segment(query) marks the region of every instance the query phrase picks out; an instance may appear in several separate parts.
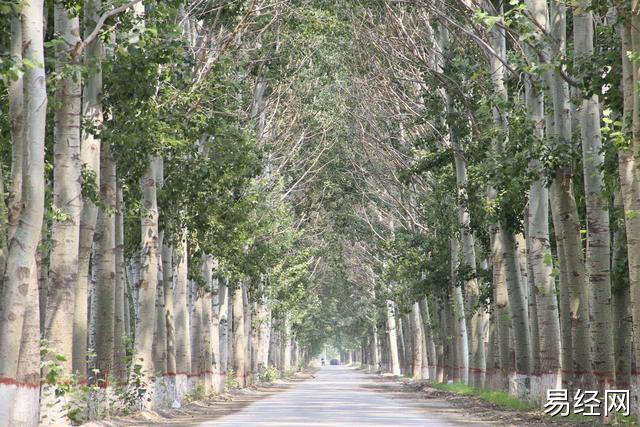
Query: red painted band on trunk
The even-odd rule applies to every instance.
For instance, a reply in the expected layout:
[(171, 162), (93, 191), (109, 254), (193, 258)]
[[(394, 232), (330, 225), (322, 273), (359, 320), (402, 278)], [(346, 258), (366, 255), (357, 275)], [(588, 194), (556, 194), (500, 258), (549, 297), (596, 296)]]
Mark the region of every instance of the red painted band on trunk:
[(21, 382), (16, 380), (16, 379), (8, 377), (0, 376), (0, 384), (9, 385), (14, 385), (18, 387), (36, 388), (40, 388), (40, 382), (36, 383)]

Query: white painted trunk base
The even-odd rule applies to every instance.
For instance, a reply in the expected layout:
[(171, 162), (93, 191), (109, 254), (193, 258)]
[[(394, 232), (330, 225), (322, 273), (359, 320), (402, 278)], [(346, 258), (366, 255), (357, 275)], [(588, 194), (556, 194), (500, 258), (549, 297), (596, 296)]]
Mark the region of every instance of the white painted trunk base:
[(177, 400), (181, 405), (185, 396), (190, 390), (189, 383), (189, 377), (185, 374), (177, 374), (175, 377), (175, 400)]
[(531, 387), (529, 399), (538, 404), (544, 404), (546, 401), (546, 392), (550, 389), (558, 389), (562, 388), (562, 379), (561, 372), (559, 371), (555, 373), (546, 373), (539, 375), (535, 375), (531, 376)]
[(39, 425), (39, 392), (38, 388), (26, 386), (20, 386), (13, 384), (8, 384), (0, 383), (0, 426), (30, 427)]
[(530, 385), (531, 377), (528, 375), (515, 372), (511, 372), (509, 375), (509, 393), (514, 396), (520, 399), (528, 399), (530, 391)]
[(153, 399), (154, 397), (153, 406), (155, 408), (165, 408), (170, 407), (176, 399), (176, 377), (166, 375), (168, 376), (159, 376), (155, 377)]

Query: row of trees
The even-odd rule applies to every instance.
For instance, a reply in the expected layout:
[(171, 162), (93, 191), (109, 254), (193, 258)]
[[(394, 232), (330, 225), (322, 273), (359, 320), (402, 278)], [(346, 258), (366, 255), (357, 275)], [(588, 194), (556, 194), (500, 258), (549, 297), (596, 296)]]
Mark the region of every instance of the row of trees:
[(628, 388), (636, 385), (640, 323), (637, 276), (638, 180), (638, 42), (638, 6), (629, 2), (561, 2), (541, 0), (503, 2), (416, 2), (364, 2), (349, 16), (356, 36), (351, 62), (361, 73), (352, 80), (352, 114), (360, 159), (354, 171), (362, 196), (353, 207), (360, 229), (349, 238), (354, 273), (369, 283), (370, 319), (360, 332), (358, 348), (364, 351), (363, 361), (394, 373), (406, 372), (417, 378), (461, 381), (476, 387), (500, 389), (541, 402), (550, 388)]
[(247, 385), (273, 376), (273, 366), (283, 374), (307, 363), (332, 323), (317, 324), (323, 317), (321, 300), (334, 297), (311, 286), (324, 254), (332, 249), (318, 237), (321, 225), (303, 195), (324, 165), (318, 163), (335, 141), (325, 133), (329, 126), (321, 112), (328, 99), (314, 101), (313, 82), (327, 77), (318, 48), (328, 52), (321, 14), (313, 4), (296, 6), (280, 1), (30, 1), (0, 2), (0, 90), (2, 161), (0, 324), (0, 425), (76, 423), (122, 410), (180, 403), (190, 396), (222, 392), (226, 387)]
[(638, 79), (638, 7), (627, 2), (567, 3), (539, 0), (521, 2), (377, 1), (113, 1), (0, 1), (1, 86), (2, 192), (0, 335), (0, 423), (34, 425), (40, 420), (76, 419), (97, 417), (94, 395), (116, 389), (118, 398), (141, 406), (170, 404), (197, 389), (219, 393), (225, 384), (254, 382), (272, 366), (284, 371), (309, 360), (325, 342), (373, 368), (440, 381), (450, 379), (541, 400), (548, 388), (626, 388), (636, 383), (634, 367), (640, 354), (637, 233)]

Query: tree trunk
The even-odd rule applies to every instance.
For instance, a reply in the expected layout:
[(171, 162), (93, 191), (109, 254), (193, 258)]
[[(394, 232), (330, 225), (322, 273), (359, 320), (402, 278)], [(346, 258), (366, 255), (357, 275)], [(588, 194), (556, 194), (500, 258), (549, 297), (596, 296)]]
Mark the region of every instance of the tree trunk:
[[(436, 349), (433, 330), (435, 330), (429, 308), (428, 300), (425, 296), (420, 302), (420, 305), (422, 317), (428, 363), (429, 379), (433, 380), (437, 378), (437, 367), (438, 369)], [(441, 327), (444, 325), (438, 325)]]
[(470, 367), (472, 380), (471, 385), (478, 388), (484, 387), (486, 365), (484, 347), (485, 313), (477, 307), (479, 300), (479, 286), (476, 276), (476, 262), (474, 242), (474, 238), (470, 230), (470, 214), (468, 208), (467, 181), (467, 167), (464, 152), (456, 136), (452, 134), (451, 145), (453, 150), (457, 188), (458, 208), (458, 222), (462, 243), (462, 264), (468, 272), (470, 278), (465, 283), (466, 305), (465, 309), (470, 328), (469, 335), (471, 342), (471, 362)]
[[(7, 237), (7, 246), (15, 234), (20, 215), (23, 195), (23, 178), (25, 162), (25, 148), (24, 97), (23, 74), (15, 79), (11, 79), (8, 90), (9, 100), (9, 117), (11, 124), (12, 156), (11, 163), (11, 186), (9, 192), (8, 218), (9, 226)], [(17, 67), (22, 67), (23, 45), (22, 22), (19, 16), (11, 15), (11, 42), (10, 51), (12, 59)], [(3, 264), (0, 268), (4, 270), (6, 259), (2, 259)]]
[[(40, 400), (39, 386), (40, 380), (40, 332), (39, 327), (40, 323), (38, 303), (38, 288), (32, 285), (37, 279), (38, 274), (35, 265), (31, 270), (30, 282), (27, 298), (24, 322), (22, 326), (22, 335), (20, 343), (17, 380), (16, 385), (15, 404), (13, 408), (13, 421), (7, 425), (24, 426), (39, 426), (40, 410), (39, 412)], [(0, 403), (0, 423), (3, 419), (2, 403)], [(0, 396), (4, 395), (0, 387)]]
[(149, 159), (149, 163), (141, 181), (141, 188), (143, 196), (143, 203), (141, 215), (141, 277), (138, 297), (139, 313), (137, 317), (133, 359), (134, 365), (139, 365), (142, 378), (147, 384), (154, 377), (153, 354), (153, 342), (155, 318), (155, 305), (158, 280), (158, 230), (157, 183), (159, 162), (157, 158)]
[(413, 369), (412, 374), (413, 379), (423, 379), (423, 353), (425, 349), (423, 345), (424, 337), (424, 332), (422, 326), (422, 320), (420, 314), (420, 307), (418, 301), (412, 304), (411, 316), (412, 346), (412, 357), (413, 355), (412, 365)]
[[(77, 373), (81, 379), (87, 376), (87, 327), (88, 311), (87, 302), (90, 259), (98, 213), (98, 209), (90, 199), (85, 197), (83, 201), (80, 223), (79, 249), (78, 256), (78, 279), (75, 290), (73, 334), (73, 371)], [(85, 51), (85, 63), (89, 69), (83, 92), (83, 104), (82, 108), (83, 120), (90, 125), (88, 129), (99, 129), (103, 123), (102, 100), (102, 72), (101, 68), (102, 54), (102, 43), (100, 37), (96, 37), (87, 47)], [(100, 184), (100, 139), (89, 130), (85, 130), (82, 135), (81, 161), (87, 172), (83, 175), (83, 186), (94, 186), (96, 192)], [(102, 8), (102, 0), (86, 0), (84, 7), (84, 29), (85, 37), (93, 30)]]
[(154, 339), (153, 349), (154, 371), (159, 377), (159, 381), (164, 381), (167, 371), (167, 346), (166, 323), (165, 297), (164, 292), (164, 272), (163, 267), (164, 263), (162, 259), (162, 252), (164, 245), (164, 231), (160, 231), (158, 239), (158, 260), (157, 283), (157, 289), (155, 305), (155, 316)]
[(43, 221), (45, 188), (44, 173), (44, 146), (47, 97), (44, 65), (43, 31), (43, 0), (25, 2), (22, 8), (22, 34), (25, 60), (29, 60), (34, 65), (24, 70), (24, 152), (27, 157), (23, 177), (23, 202), (14, 236), (9, 245), (3, 281), (0, 311), (0, 425), (36, 425), (38, 417), (39, 363), (39, 352), (33, 353), (33, 348), (38, 346), (39, 334), (34, 332), (39, 326), (38, 310), (32, 310), (34, 304), (38, 301), (37, 280), (35, 257)]
[[(81, 172), (80, 153), (80, 72), (76, 72), (60, 80), (56, 92), (56, 107), (54, 133), (54, 165), (53, 202), (55, 214), (52, 224), (50, 264), (48, 293), (45, 326), (45, 337), (54, 357), (63, 356), (64, 360), (59, 362), (62, 376), (60, 380), (64, 380), (72, 373), (74, 301), (74, 289), (78, 273), (79, 224), (81, 208), (81, 193), (80, 176)], [(63, 37), (64, 43), (56, 48), (56, 69), (59, 74), (70, 65), (70, 52), (80, 40), (79, 20), (78, 16), (70, 16), (62, 3), (55, 2), (55, 32)]]
[(219, 294), (219, 334), (220, 356), (221, 384), (226, 385), (226, 378), (228, 366), (228, 355), (229, 339), (228, 326), (229, 294), (226, 279), (220, 283)]
[(242, 285), (243, 309), (244, 332), (245, 346), (245, 386), (253, 385), (252, 359), (253, 355), (252, 336), (252, 314), (247, 285)]
[[(190, 308), (191, 314), (190, 318), (191, 330), (191, 376), (196, 383), (201, 383), (204, 369), (204, 356), (203, 329), (203, 323), (202, 319), (203, 313), (203, 291), (196, 281), (190, 281), (190, 289), (191, 301)], [(203, 386), (204, 384), (199, 384)]]
[[(620, 150), (625, 155), (618, 161), (627, 163), (625, 168), (620, 167), (623, 200), (625, 209), (625, 215), (632, 311), (636, 369), (640, 366), (640, 214), (640, 178), (638, 174), (640, 147), (640, 95), (636, 89), (640, 81), (640, 67), (638, 63), (630, 60), (622, 62), (626, 69), (631, 68), (631, 73), (626, 71), (624, 81), (624, 101), (625, 123), (632, 122), (631, 132), (633, 141), (631, 150)], [(626, 23), (623, 40), (623, 55), (630, 51), (636, 53), (640, 52), (640, 4), (637, 0), (633, 0), (631, 6), (631, 23)], [(640, 378), (636, 372), (633, 380), (635, 388), (639, 386)], [(626, 128), (627, 135), (630, 129)]]
[(491, 228), (491, 235), (493, 275), (493, 282), (495, 321), (495, 338), (497, 346), (497, 355), (495, 356), (499, 369), (494, 372), (494, 387), (500, 390), (508, 390), (508, 379), (511, 368), (510, 357), (509, 353), (510, 347), (509, 333), (511, 322), (507, 285), (506, 264), (505, 266), (503, 233), (499, 224), (494, 224)]
[(528, 380), (531, 373), (532, 365), (531, 340), (524, 287), (520, 280), (519, 265), (517, 258), (517, 248), (514, 234), (503, 227), (501, 231), (504, 248), (503, 256), (505, 265), (510, 313), (514, 337), (515, 351), (515, 370), (510, 381), (510, 391), (519, 396), (526, 396), (529, 392)]
[[(622, 222), (619, 218), (615, 223), (617, 226), (613, 234), (612, 255), (612, 272), (613, 276), (612, 301), (615, 333), (614, 340), (615, 349), (616, 387), (620, 389), (627, 389), (631, 386), (632, 348), (630, 338), (632, 334), (632, 327), (630, 305), (630, 292), (626, 278), (628, 274), (628, 267), (626, 257), (626, 240)], [(616, 192), (614, 199), (615, 213), (624, 213), (620, 193)]]
[(370, 360), (371, 368), (373, 372), (380, 372), (380, 363), (381, 363), (379, 350), (378, 345), (378, 329), (376, 323), (372, 327), (372, 333), (370, 343)]
[(291, 361), (292, 341), (291, 330), (291, 326), (290, 321), (286, 313), (283, 323), (283, 363), (282, 361), (283, 369), (283, 373), (288, 373), (292, 368)]
[(114, 330), (114, 377), (118, 382), (122, 383), (126, 382), (127, 377), (125, 356), (126, 358), (126, 349), (125, 340), (128, 336), (126, 327), (127, 317), (126, 283), (124, 253), (124, 211), (122, 189), (121, 183), (116, 183), (116, 190), (115, 231), (115, 287)]
[(246, 374), (245, 370), (246, 360), (246, 343), (245, 336), (244, 315), (243, 310), (244, 306), (243, 301), (242, 283), (240, 283), (233, 293), (232, 298), (233, 323), (232, 327), (233, 335), (233, 351), (234, 361), (233, 365), (235, 378), (241, 388), (244, 388), (246, 383)]
[(102, 387), (106, 387), (113, 373), (114, 345), (114, 321), (116, 288), (115, 217), (112, 212), (116, 209), (117, 198), (116, 191), (116, 165), (112, 157), (109, 144), (102, 145), (100, 173), (101, 177), (100, 190), (100, 196), (104, 206), (98, 214), (96, 237), (96, 259), (94, 260), (97, 271), (97, 283), (95, 289), (96, 305), (96, 354), (97, 384)]
[(184, 229), (177, 259), (177, 277), (175, 293), (175, 337), (176, 343), (175, 347), (176, 355), (176, 391), (178, 400), (181, 401), (188, 388), (187, 380), (191, 370), (191, 339), (188, 306), (188, 277), (187, 279), (188, 268), (187, 233)]
[[(458, 372), (457, 376), (463, 384), (469, 384), (469, 372), (470, 368), (469, 359), (469, 348), (466, 317), (462, 290), (460, 286), (455, 285), (453, 291), (452, 300), (452, 314), (455, 320), (455, 332), (456, 336), (454, 349), (455, 353), (455, 361), (454, 370)], [(458, 276), (458, 262), (460, 246), (458, 239), (451, 239), (451, 267), (452, 283), (457, 284)]]
[[(589, 98), (583, 98), (579, 112), (580, 131), (582, 144), (587, 225), (587, 260), (590, 294), (590, 311), (592, 330), (592, 361), (594, 373), (602, 389), (615, 385), (615, 370), (611, 302), (610, 259), (610, 245), (608, 201), (603, 192), (604, 186), (601, 168), (604, 162), (604, 158), (600, 128), (600, 109), (598, 95), (594, 94)], [(589, 5), (585, 0), (581, 0), (574, 12), (574, 41), (576, 61), (587, 60), (593, 56), (593, 39), (594, 33), (592, 12), (586, 10)]]
[[(212, 296), (213, 286), (213, 279), (212, 275), (213, 267), (213, 259), (208, 255), (203, 254), (203, 279), (206, 287), (203, 291), (202, 302), (202, 326), (201, 324), (202, 333), (201, 337), (203, 350), (202, 353), (202, 376), (204, 377), (205, 393), (208, 395), (215, 391), (214, 386), (215, 363), (214, 363), (212, 338), (213, 332), (212, 328), (213, 320), (213, 316), (212, 312), (213, 306)], [(218, 333), (216, 328), (216, 334)]]
[[(211, 333), (212, 361), (213, 381), (214, 393), (224, 393), (224, 383), (221, 379), (221, 367), (220, 363), (221, 359), (220, 332), (220, 293), (221, 283), (216, 273), (212, 278), (212, 310)], [(217, 271), (218, 267), (218, 261), (211, 258), (211, 271)]]
[[(529, 322), (536, 322), (539, 326), (540, 343), (532, 341), (531, 349), (536, 360), (539, 353), (540, 367), (543, 376), (539, 379), (543, 382), (533, 390), (536, 398), (544, 396), (548, 388), (559, 387), (561, 376), (560, 353), (560, 329), (555, 282), (552, 275), (553, 265), (551, 254), (549, 235), (549, 197), (548, 190), (543, 181), (541, 161), (534, 159), (529, 162), (529, 168), (538, 178), (531, 183), (528, 208), (527, 237), (527, 246), (528, 262), (531, 266), (536, 307), (536, 313), (530, 313)], [(535, 86), (537, 82), (529, 81), (526, 88), (527, 110), (534, 127), (534, 136), (541, 141), (544, 137), (544, 110), (543, 95)], [(538, 18), (542, 25), (546, 25), (546, 4), (537, 15), (545, 15), (544, 18)], [(534, 360), (532, 360), (531, 372), (538, 374)]]
[(400, 376), (401, 374), (398, 350), (398, 338), (395, 313), (395, 303), (391, 300), (386, 300), (386, 309), (387, 331), (389, 342), (390, 363), (391, 363), (390, 369), (393, 375)]

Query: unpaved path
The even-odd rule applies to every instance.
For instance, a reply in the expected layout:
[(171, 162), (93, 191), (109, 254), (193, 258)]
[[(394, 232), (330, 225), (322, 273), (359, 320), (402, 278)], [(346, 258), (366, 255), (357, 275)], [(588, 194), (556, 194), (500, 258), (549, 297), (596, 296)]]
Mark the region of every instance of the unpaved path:
[(355, 369), (339, 366), (328, 366), (316, 372), (315, 378), (302, 382), (287, 390), (256, 402), (238, 412), (210, 421), (198, 425), (202, 427), (213, 426), (249, 426), (262, 427), (315, 426), (319, 427), (338, 426), (450, 426), (486, 425), (487, 421), (468, 416), (462, 411), (456, 408), (443, 399), (420, 400), (399, 398), (388, 393), (381, 393), (377, 389), (384, 386), (384, 382)]
[[(502, 409), (472, 397), (464, 397), (434, 389), (426, 384), (416, 383), (403, 379), (366, 374), (358, 369), (341, 366), (327, 366), (311, 374), (299, 374), (295, 377), (275, 384), (237, 391), (232, 395), (225, 395), (212, 400), (192, 403), (180, 409), (141, 414), (123, 419), (115, 419), (97, 424), (101, 426), (138, 426), (157, 425), (174, 426), (281, 427), (302, 426), (317, 427), (340, 426), (473, 426), (486, 425), (509, 426), (530, 426), (557, 425), (538, 413), (522, 413)], [(562, 423), (566, 427), (573, 423)]]

